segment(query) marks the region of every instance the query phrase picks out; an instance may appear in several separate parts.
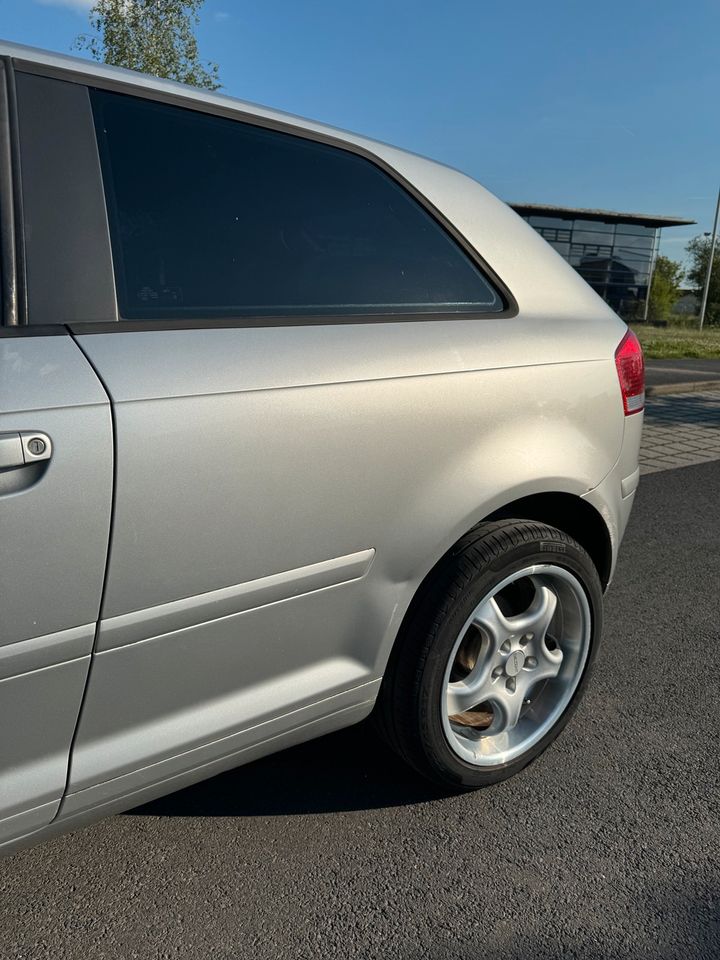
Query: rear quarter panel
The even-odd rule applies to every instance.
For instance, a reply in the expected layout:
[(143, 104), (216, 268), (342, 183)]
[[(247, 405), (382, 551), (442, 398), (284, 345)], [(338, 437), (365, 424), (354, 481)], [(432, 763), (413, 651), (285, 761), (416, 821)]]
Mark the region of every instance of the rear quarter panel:
[(552, 336), (517, 318), (217, 330), (151, 331), (81, 336), (80, 344), (102, 374), (116, 404), (119, 467), (115, 527), (103, 617), (110, 617), (366, 549), (376, 549), (376, 558), (358, 599), (364, 614), (354, 620), (352, 654), (365, 664), (368, 677), (381, 674), (396, 618), (402, 614), (422, 578), (447, 548), (477, 521), (517, 497), (551, 490), (582, 495), (601, 482), (619, 455), (624, 430), (621, 403), (609, 344), (587, 338), (582, 359), (558, 361)]

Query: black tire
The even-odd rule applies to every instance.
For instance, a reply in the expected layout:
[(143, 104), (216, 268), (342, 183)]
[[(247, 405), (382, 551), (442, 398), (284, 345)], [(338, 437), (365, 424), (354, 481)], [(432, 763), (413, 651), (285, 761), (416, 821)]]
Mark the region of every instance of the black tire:
[[(562, 531), (542, 523), (510, 519), (478, 525), (453, 548), (421, 588), (401, 628), (384, 677), (374, 715), (376, 725), (390, 746), (417, 771), (441, 785), (462, 791), (486, 786), (513, 776), (543, 752), (567, 724), (585, 688), (597, 652), (602, 626), (602, 589), (598, 573), (589, 555), (576, 541)], [(478, 603), (506, 577), (533, 563), (551, 563), (569, 570), (581, 583), (589, 604), (591, 619), (590, 645), (582, 676), (569, 704), (554, 725), (534, 746), (508, 763), (480, 767), (464, 760), (451, 746), (443, 730), (441, 702), (445, 669), (460, 632)]]

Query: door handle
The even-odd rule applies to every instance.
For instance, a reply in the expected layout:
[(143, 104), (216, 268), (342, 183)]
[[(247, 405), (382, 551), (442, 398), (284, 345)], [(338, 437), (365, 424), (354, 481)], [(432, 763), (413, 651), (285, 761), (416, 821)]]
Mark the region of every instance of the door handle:
[(52, 455), (52, 442), (47, 434), (40, 432), (23, 431), (10, 433), (0, 433), (0, 470), (25, 466), (36, 462), (49, 460)]

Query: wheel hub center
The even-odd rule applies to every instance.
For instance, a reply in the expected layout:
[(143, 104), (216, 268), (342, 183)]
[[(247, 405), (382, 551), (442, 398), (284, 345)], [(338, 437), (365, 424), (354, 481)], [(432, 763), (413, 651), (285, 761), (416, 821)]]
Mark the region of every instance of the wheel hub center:
[(516, 677), (519, 673), (523, 666), (525, 661), (525, 657), (522, 651), (516, 650), (509, 655), (505, 664), (505, 672), (508, 677)]

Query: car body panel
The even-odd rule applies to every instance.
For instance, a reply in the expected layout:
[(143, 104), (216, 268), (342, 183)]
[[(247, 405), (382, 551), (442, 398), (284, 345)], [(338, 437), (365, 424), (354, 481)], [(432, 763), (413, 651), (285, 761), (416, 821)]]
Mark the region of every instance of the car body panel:
[(257, 728), (251, 743), (246, 736), (224, 739), (172, 759), (75, 793), (65, 794), (57, 818), (40, 833), (30, 834), (0, 846), (0, 855), (7, 854), (35, 842), (91, 823), (102, 816), (123, 811), (246, 763), (362, 721), (371, 714), (380, 684), (371, 684), (332, 699), (324, 715), (318, 719), (309, 719), (310, 710), (301, 710)]
[(73, 752), (69, 790), (74, 791), (213, 742), (316, 703), (319, 716), (328, 708), (327, 699), (367, 682), (372, 677), (362, 645), (363, 595), (352, 582), (209, 621), (96, 654)]
[[(406, 519), (415, 512), (414, 497), (438, 510), (438, 500), (453, 478), (467, 491), (440, 509), (427, 546), (410, 554), (422, 558), (477, 510), (491, 512), (508, 491), (531, 483), (537, 492), (555, 489), (558, 480), (580, 495), (596, 485), (619, 456), (623, 433), (621, 399), (612, 360), (482, 370), (483, 338), (488, 320), (429, 323), (152, 332), (79, 336), (78, 341), (102, 376), (115, 405), (118, 453), (115, 534), (110, 557), (103, 618), (110, 618), (368, 549), (392, 535), (404, 558)], [(331, 382), (323, 382), (306, 359), (323, 353), (323, 339), (334, 341), (344, 331), (354, 367), (350, 375), (338, 361)], [(277, 368), (263, 377), (262, 364), (278, 355)], [(192, 446), (181, 440), (190, 421), (193, 429)], [(608, 394), (614, 415), (597, 402)], [(365, 340), (367, 356), (361, 367), (357, 358)], [(415, 374), (409, 374), (407, 354), (413, 357)], [(458, 508), (455, 523), (446, 514)], [(183, 548), (193, 543), (191, 558)]]
[[(109, 401), (95, 374), (70, 336), (0, 338), (0, 433), (39, 430), (51, 436), (54, 452), (40, 481), (28, 488), (19, 478), (20, 487), (2, 498), (2, 541), (11, 555), (0, 569), (3, 614), (0, 646), (94, 622), (97, 618), (106, 557), (112, 493), (112, 433)], [(41, 560), (45, 576), (36, 575)], [(32, 604), (26, 590), (32, 582)]]
[[(599, 482), (620, 453), (623, 431), (621, 401), (611, 360), (511, 366), (509, 353), (491, 370), (482, 370), (485, 320), (453, 321), (451, 339), (443, 323), (310, 326), (78, 335), (78, 342), (101, 376), (114, 402), (117, 451), (115, 517), (98, 648), (75, 744), (70, 781), (71, 793), (180, 754), (186, 748), (210, 744), (316, 702), (319, 717), (337, 692), (380, 679), (390, 650), (394, 618), (403, 614), (427, 571), (461, 534), (508, 499), (533, 490), (584, 494)], [(312, 565), (334, 564), (337, 583), (300, 593), (293, 585)], [(599, 401), (611, 387), (615, 417)], [(337, 330), (358, 349), (343, 352)], [(343, 583), (343, 557), (355, 576)], [(264, 580), (277, 592), (263, 595)]]
[(102, 620), (95, 651), (101, 652), (145, 639), (150, 635), (161, 636), (195, 626), (200, 623), (226, 619), (234, 615), (363, 578), (370, 568), (375, 552), (371, 549), (255, 580), (123, 615)]
[(639, 457), (643, 423), (643, 413), (638, 413), (624, 418), (623, 433), (623, 441), (619, 457), (609, 472), (598, 485), (583, 495), (583, 499), (592, 505), (603, 518), (610, 535), (612, 547), (612, 563), (610, 573), (610, 581), (613, 577), (619, 549), (631, 512), (640, 478)]
[[(13, 835), (49, 822), (57, 810), (66, 784), (68, 752), (86, 680), (90, 656), (80, 658), (0, 680), (0, 727), (3, 731), (2, 748), (0, 759), (2, 765), (0, 803), (0, 840), (12, 839)], [(29, 814), (28, 818), (18, 819), (24, 814)]]
[[(63, 123), (47, 124), (39, 111), (24, 140), (24, 165), (50, 130), (64, 171), (80, 150), (98, 195), (100, 170), (85, 83), (272, 127), (362, 154), (407, 188), (483, 267), (508, 304), (496, 315), (281, 317), (183, 323), (117, 321), (104, 206), (87, 199), (83, 223), (95, 225), (101, 266), (88, 288), (102, 309), (82, 300), (75, 316), (56, 317), (71, 336), (0, 336), (0, 431), (41, 430), (53, 438), (53, 457), (27, 488), (0, 492), (2, 620), (0, 643), (0, 720), (22, 730), (1, 756), (0, 851), (4, 852), (360, 719), (372, 710), (397, 632), (424, 579), (471, 527), (523, 498), (546, 493), (582, 498), (604, 519), (614, 561), (634, 496), (642, 414), (625, 418), (613, 354), (627, 328), (571, 267), (513, 211), (466, 175), (394, 147), (252, 104), (80, 60), (0, 43), (0, 56), (11, 57), (18, 71), (64, 80), (61, 100), (77, 136), (73, 151), (61, 158)], [(28, 210), (35, 211), (31, 286), (45, 275), (57, 230), (42, 213), (49, 182), (40, 163), (25, 183)], [(43, 95), (42, 79), (22, 85), (21, 111)], [(30, 302), (52, 307), (46, 290)], [(70, 190), (55, 215), (72, 206)], [(74, 286), (64, 300), (72, 314)]]
[(49, 822), (57, 810), (66, 785), (69, 750), (83, 694), (98, 617), (107, 552), (112, 490), (112, 438), (109, 401), (90, 366), (69, 336), (0, 337), (0, 432), (41, 431), (52, 439), (52, 457), (48, 462), (3, 470), (0, 474), (0, 728), (0, 841)]

